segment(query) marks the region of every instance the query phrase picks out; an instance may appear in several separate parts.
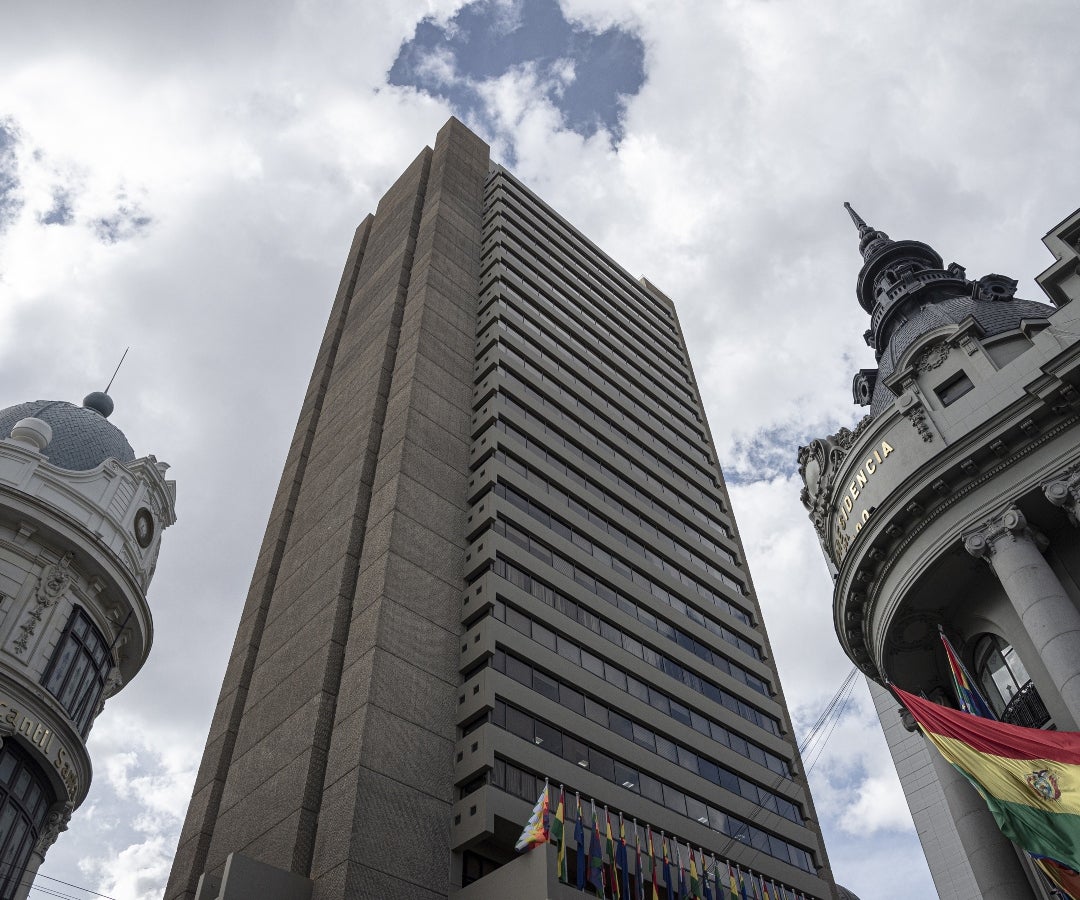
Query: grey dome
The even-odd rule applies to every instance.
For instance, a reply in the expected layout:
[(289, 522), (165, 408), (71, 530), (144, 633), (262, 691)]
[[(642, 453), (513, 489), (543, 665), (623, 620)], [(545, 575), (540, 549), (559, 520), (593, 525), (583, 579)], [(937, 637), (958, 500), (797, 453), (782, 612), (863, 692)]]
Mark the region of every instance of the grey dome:
[(837, 887), (840, 900), (859, 900), (859, 898), (852, 892), (838, 883)]
[(1045, 320), (1055, 311), (1053, 307), (1041, 303), (1019, 299), (999, 300), (978, 300), (968, 296), (956, 296), (929, 303), (907, 314), (907, 320), (894, 329), (879, 360), (879, 371), (869, 414), (876, 417), (897, 398), (884, 382), (894, 372), (896, 363), (919, 338), (942, 325), (959, 324), (972, 316), (978, 324), (984, 337), (993, 337), (1019, 328), (1022, 320)]
[(0, 439), (7, 438), (16, 422), (29, 416), (43, 420), (52, 427), (53, 437), (42, 453), (52, 465), (71, 471), (88, 471), (96, 468), (109, 457), (125, 463), (135, 460), (135, 454), (123, 433), (93, 409), (61, 401), (36, 400), (23, 403), (0, 410)]

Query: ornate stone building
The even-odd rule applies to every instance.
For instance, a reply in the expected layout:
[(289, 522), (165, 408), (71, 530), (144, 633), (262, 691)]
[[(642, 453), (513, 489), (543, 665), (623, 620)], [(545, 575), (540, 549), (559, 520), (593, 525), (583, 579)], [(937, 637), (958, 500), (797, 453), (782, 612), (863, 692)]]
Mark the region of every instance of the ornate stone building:
[(954, 705), (938, 627), (948, 636), (1001, 719), (1019, 724), (1075, 730), (1080, 722), (1080, 537), (1076, 505), (1080, 492), (1080, 304), (1070, 302), (1080, 296), (1080, 210), (1043, 239), (1058, 261), (1038, 279), (1053, 305), (1017, 298), (1015, 281), (995, 274), (973, 279), (956, 262), (946, 266), (936, 250), (916, 240), (891, 240), (853, 214), (864, 263), (857, 280), (857, 298), (872, 320), (865, 340), (876, 352), (878, 368), (861, 370), (853, 380), (854, 401), (870, 410), (853, 431), (845, 428), (800, 450), (803, 497), (835, 581), (834, 624), (843, 649), (868, 678), (941, 897), (1013, 900), (1044, 895), (967, 782), (900, 724), (895, 703), (881, 685), (886, 680)]
[(152, 637), (152, 620), (145, 593), (156, 565), (162, 531), (174, 522), (175, 483), (163, 477), (168, 466), (151, 456), (137, 458), (121, 431), (106, 420), (114, 405), (109, 395), (95, 391), (79, 406), (60, 401), (32, 401), (0, 410), (0, 550), (0, 897), (24, 899), (38, 866), (87, 794), (91, 778), (91, 763), (86, 746), (87, 735), (106, 701), (135, 676), (148, 656)]

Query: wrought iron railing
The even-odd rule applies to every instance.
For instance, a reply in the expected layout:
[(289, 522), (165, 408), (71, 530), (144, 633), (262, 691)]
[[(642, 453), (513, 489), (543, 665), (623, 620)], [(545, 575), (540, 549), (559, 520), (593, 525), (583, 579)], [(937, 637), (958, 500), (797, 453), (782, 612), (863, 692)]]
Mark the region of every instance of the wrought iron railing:
[(1029, 679), (1010, 700), (1001, 716), (1001, 720), (1008, 723), (1025, 727), (1041, 728), (1050, 721), (1050, 716), (1033, 683)]

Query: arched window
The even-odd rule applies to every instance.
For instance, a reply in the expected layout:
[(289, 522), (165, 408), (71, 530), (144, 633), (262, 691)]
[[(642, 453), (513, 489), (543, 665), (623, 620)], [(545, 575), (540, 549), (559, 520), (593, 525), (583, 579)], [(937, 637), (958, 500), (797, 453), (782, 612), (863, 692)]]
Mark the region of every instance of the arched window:
[(37, 840), (49, 807), (54, 801), (53, 791), (44, 773), (29, 753), (13, 738), (6, 738), (0, 748), (0, 897), (10, 897), (17, 893), (31, 851)]
[(1027, 671), (1013, 647), (997, 636), (988, 634), (983, 636), (976, 645), (975, 656), (975, 672), (980, 688), (996, 714), (1000, 717), (1013, 699), (1030, 680)]
[(84, 610), (76, 606), (57, 646), (43, 680), (46, 689), (55, 696), (70, 716), (79, 732), (85, 736), (88, 730), (102, 693), (112, 662), (111, 653), (104, 638)]

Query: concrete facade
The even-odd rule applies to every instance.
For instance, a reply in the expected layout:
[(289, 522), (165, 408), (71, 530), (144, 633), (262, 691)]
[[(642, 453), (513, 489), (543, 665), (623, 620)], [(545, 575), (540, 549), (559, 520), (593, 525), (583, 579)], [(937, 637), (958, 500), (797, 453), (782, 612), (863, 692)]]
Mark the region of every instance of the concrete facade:
[(517, 857), (512, 848), (545, 779), (625, 820), (629, 840), (646, 823), (682, 847), (734, 862), (808, 898), (833, 898), (835, 889), (757, 603), (673, 305), (655, 286), (632, 278), (490, 158), (485, 143), (451, 119), (357, 230), (269, 522), (165, 897), (246, 897), (248, 871), (305, 879), (314, 898), (477, 898), (530, 891), (554, 898), (569, 890), (536, 873), (548, 851)]
[[(942, 627), (1002, 720), (1032, 727), (1075, 729), (1080, 721), (1080, 543), (1072, 508), (1080, 462), (1080, 305), (1071, 303), (1080, 293), (1077, 271), (1080, 210), (1043, 239), (1059, 259), (1038, 281), (1058, 308), (1015, 298), (1015, 282), (997, 274), (971, 280), (956, 262), (946, 267), (934, 249), (915, 241), (893, 241), (856, 217), (864, 263), (858, 282), (859, 301), (872, 318), (867, 342), (876, 349), (880, 369), (860, 371), (853, 386), (856, 401), (872, 408), (856, 428), (816, 441), (799, 452), (806, 487), (803, 496), (835, 579), (834, 620), (840, 644), (867, 676), (956, 705), (937, 628)], [(977, 794), (930, 750), (928, 758), (914, 746), (922, 738), (901, 734), (887, 695), (878, 690), (875, 700), (941, 896), (1041, 897), (1043, 889), (994, 824)], [(962, 865), (938, 848), (958, 841), (968, 862)], [(978, 885), (971, 893), (968, 871)]]

